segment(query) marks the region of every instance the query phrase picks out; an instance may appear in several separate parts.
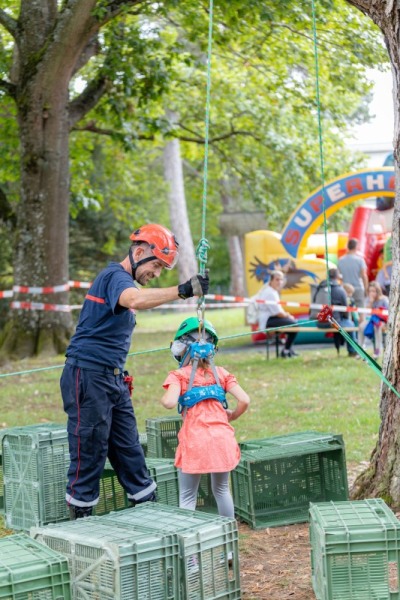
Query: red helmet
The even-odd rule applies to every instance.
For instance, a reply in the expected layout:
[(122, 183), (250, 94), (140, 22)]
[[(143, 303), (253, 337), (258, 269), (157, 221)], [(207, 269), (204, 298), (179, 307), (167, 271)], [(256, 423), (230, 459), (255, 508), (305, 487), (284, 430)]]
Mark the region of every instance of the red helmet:
[(166, 269), (172, 269), (176, 264), (178, 259), (179, 253), (178, 249), (179, 245), (174, 235), (170, 230), (163, 226), (158, 224), (145, 224), (131, 234), (130, 239), (134, 242), (144, 242), (148, 243), (154, 257), (161, 261)]

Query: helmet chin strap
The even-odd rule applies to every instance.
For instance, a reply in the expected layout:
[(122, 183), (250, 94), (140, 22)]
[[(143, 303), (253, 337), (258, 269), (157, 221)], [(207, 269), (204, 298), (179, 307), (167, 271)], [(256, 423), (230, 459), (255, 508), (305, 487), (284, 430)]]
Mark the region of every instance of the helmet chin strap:
[(133, 257), (132, 246), (129, 249), (129, 259), (132, 273), (132, 277), (136, 282), (136, 271), (138, 267), (148, 262), (153, 261), (158, 259), (154, 256), (147, 257), (142, 259), (137, 262), (135, 262)]

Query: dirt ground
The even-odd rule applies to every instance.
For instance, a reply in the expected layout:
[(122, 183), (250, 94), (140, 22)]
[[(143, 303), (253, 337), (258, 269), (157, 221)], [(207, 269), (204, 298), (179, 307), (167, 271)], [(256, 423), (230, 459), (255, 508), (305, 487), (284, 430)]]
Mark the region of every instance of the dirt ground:
[(245, 539), (245, 549), (241, 548), (240, 561), (242, 600), (314, 600), (315, 598), (311, 583), (310, 553), (308, 522), (296, 525), (286, 526), (254, 531), (243, 524), (239, 524), (239, 532)]
[[(315, 596), (311, 582), (311, 573), (309, 531), (308, 523), (257, 530), (252, 529), (244, 523), (239, 523), (240, 549), (240, 563), (242, 600), (315, 600)], [(348, 466), (348, 472), (349, 488), (353, 483), (357, 474), (365, 470), (367, 463)]]

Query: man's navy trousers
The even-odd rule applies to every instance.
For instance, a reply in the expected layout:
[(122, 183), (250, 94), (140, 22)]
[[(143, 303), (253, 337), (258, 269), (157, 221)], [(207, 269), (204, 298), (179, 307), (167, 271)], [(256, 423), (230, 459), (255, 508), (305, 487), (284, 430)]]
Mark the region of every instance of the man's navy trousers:
[(146, 501), (153, 493), (157, 486), (150, 477), (146, 465), (143, 450), (139, 440), (136, 421), (128, 387), (124, 380), (124, 374), (118, 369), (114, 369), (79, 360), (68, 358), (62, 374), (60, 383), (65, 411), (69, 417), (67, 426), (70, 454), (66, 499), (69, 504), (82, 507), (96, 505), (99, 498), (99, 482), (108, 456), (120, 483), (127, 493), (128, 498), (137, 502)]

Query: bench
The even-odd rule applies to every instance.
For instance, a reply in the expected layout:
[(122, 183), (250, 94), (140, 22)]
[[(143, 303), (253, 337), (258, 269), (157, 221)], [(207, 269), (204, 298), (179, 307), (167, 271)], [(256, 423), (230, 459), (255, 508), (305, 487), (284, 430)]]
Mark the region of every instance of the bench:
[[(271, 332), (267, 333), (266, 345), (267, 359), (269, 359), (269, 345), (268, 341), (272, 338), (268, 336), (273, 336), (275, 343), (276, 353), (276, 357), (279, 358), (279, 343), (280, 335), (285, 333), (294, 332), (300, 333), (301, 332), (307, 333), (311, 332), (318, 333), (336, 333), (339, 331), (332, 327), (325, 327), (317, 328), (319, 327), (297, 326), (291, 327), (283, 327), (278, 330)], [(341, 329), (347, 332), (358, 332), (358, 327), (354, 326), (355, 327), (346, 327)]]

